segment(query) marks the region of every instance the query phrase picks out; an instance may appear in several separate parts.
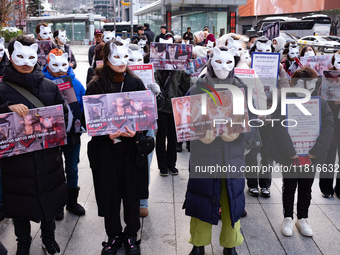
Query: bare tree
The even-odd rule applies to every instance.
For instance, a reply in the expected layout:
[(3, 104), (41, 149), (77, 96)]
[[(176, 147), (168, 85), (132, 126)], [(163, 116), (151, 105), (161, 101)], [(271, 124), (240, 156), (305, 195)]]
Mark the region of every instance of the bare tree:
[(6, 25), (6, 22), (10, 20), (10, 17), (13, 12), (14, 8), (14, 1), (8, 0), (0, 0), (0, 26), (2, 26)]

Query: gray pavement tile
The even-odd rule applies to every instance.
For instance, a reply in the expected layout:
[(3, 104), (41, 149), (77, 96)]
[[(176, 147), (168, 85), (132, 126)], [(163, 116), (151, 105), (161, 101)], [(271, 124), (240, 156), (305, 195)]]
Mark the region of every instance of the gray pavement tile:
[(340, 205), (318, 205), (318, 206), (322, 211), (328, 218), (338, 230), (339, 232), (340, 230), (340, 219), (339, 215), (340, 209)]
[(313, 203), (315, 203), (319, 205), (324, 204), (333, 205), (331, 204), (336, 205), (334, 204), (340, 205), (340, 199), (336, 196), (334, 196), (330, 198), (326, 198), (322, 197), (322, 194), (319, 187), (319, 180), (317, 177), (314, 181), (312, 188), (312, 199)]
[[(172, 202), (174, 201), (173, 188), (173, 184), (172, 177), (171, 175), (164, 177), (159, 175), (159, 171), (157, 170), (151, 169), (150, 174), (149, 198), (150, 203), (151, 202)], [(177, 177), (179, 176), (174, 176)]]
[(183, 203), (185, 199), (185, 195), (186, 193), (188, 180), (189, 172), (185, 170), (181, 170), (183, 171), (179, 171), (179, 175), (177, 176), (173, 176), (174, 190), (174, 198), (176, 203), (179, 202)]

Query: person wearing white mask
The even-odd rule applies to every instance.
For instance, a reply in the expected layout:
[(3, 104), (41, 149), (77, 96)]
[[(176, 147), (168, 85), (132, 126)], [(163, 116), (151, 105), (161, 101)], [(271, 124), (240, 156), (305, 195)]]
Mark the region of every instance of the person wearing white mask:
[(146, 36), (145, 35), (141, 35), (137, 37), (136, 38), (136, 39), (132, 41), (132, 44), (136, 44), (137, 45), (141, 48), (142, 48), (144, 52), (143, 53), (143, 62), (145, 63), (149, 63), (150, 61), (150, 50), (148, 45), (147, 42), (148, 41)]
[(287, 72), (290, 67), (294, 62), (296, 58), (299, 58), (299, 53), (300, 49), (298, 44), (295, 42), (287, 42), (284, 47), (283, 55), (284, 54), (286, 54), (286, 56), (281, 62), (286, 72)]
[(282, 61), (283, 57), (284, 46), (286, 41), (283, 37), (280, 36), (272, 39), (272, 44), (275, 50), (274, 52), (276, 53), (280, 53), (280, 61)]
[(40, 23), (36, 26), (35, 30), (37, 37), (39, 41), (48, 41), (52, 39), (52, 37), (51, 26), (45, 23)]
[[(271, 157), (278, 163), (287, 166), (296, 165), (296, 171), (286, 172), (282, 172), (283, 177), (282, 196), (284, 216), (281, 232), (285, 236), (289, 237), (293, 235), (294, 198), (297, 189), (297, 220), (295, 224), (302, 235), (309, 237), (313, 236), (313, 232), (308, 220), (308, 212), (311, 200), (312, 186), (316, 171), (306, 171), (308, 166), (310, 170), (314, 166), (321, 166), (325, 163), (327, 156), (327, 151), (331, 144), (334, 127), (333, 115), (325, 99), (320, 98), (320, 131), (315, 143), (308, 152), (308, 156), (298, 156), (291, 138), (286, 127), (282, 126), (279, 122), (285, 119), (285, 115), (281, 115), (281, 102), (278, 102), (278, 106), (272, 115), (272, 119), (280, 119), (274, 125), (273, 129), (274, 139), (271, 148)], [(308, 90), (312, 96), (316, 94), (315, 88), (318, 77), (316, 72), (311, 67), (303, 67), (294, 72), (290, 81), (292, 87), (301, 88)], [(293, 93), (290, 97), (305, 97), (305, 93)]]
[[(0, 38), (0, 76), (2, 79), (3, 74), (3, 70), (8, 61), (8, 59), (7, 55), (5, 51), (5, 38)], [(1, 79), (0, 80), (1, 82)]]
[(308, 57), (315, 56), (316, 54), (316, 53), (313, 47), (311, 46), (306, 46), (302, 48), (300, 55), (300, 57)]
[(58, 49), (61, 49), (63, 52), (68, 54), (68, 56), (69, 66), (73, 68), (74, 69), (76, 69), (77, 65), (77, 63), (74, 55), (70, 47), (70, 45), (66, 44), (68, 40), (68, 39), (66, 35), (66, 30), (62, 31), (63, 30), (56, 30), (55, 32), (54, 30), (53, 36), (54, 38)]

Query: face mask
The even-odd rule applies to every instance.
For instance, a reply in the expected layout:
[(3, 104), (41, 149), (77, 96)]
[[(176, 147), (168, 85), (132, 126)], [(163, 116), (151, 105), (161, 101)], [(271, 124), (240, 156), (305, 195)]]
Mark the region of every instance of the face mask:
[(5, 39), (4, 38), (0, 38), (0, 57), (1, 59), (4, 55), (5, 51), (4, 42), (5, 44)]
[(264, 52), (271, 53), (272, 51), (271, 45), (271, 41), (268, 40), (266, 43), (263, 43), (259, 41), (256, 42), (256, 47), (255, 52)]
[(251, 43), (250, 46), (250, 50), (254, 45), (254, 43)]
[(291, 59), (294, 59), (298, 57), (299, 55), (299, 49), (298, 47), (292, 48), (294, 47), (289, 47), (289, 51), (288, 54)]
[(226, 79), (229, 74), (229, 73), (234, 67), (234, 61), (235, 49), (233, 48), (230, 50), (226, 51), (222, 51), (218, 48), (213, 48), (213, 56), (211, 62), (212, 67), (214, 71), (214, 72), (219, 79)]
[(340, 68), (340, 55), (337, 53), (335, 53), (334, 56), (335, 60), (334, 58), (334, 67), (339, 70)]
[(280, 49), (278, 44), (273, 44), (273, 46), (275, 50), (275, 52), (278, 52)]
[(51, 38), (52, 36), (51, 28), (50, 25), (48, 27), (42, 26), (40, 26), (40, 32), (39, 34), (42, 39), (46, 40)]
[[(300, 88), (304, 88), (306, 89), (312, 94), (315, 89), (316, 85), (317, 80), (318, 81), (317, 77), (316, 79), (313, 79), (305, 82), (304, 80), (300, 79), (298, 80), (296, 85), (295, 86), (295, 87)], [(305, 97), (305, 94), (303, 93), (296, 92), (296, 95), (299, 97)], [(306, 86), (305, 88), (305, 84), (306, 82)]]
[(241, 56), (244, 61), (245, 62), (249, 62), (251, 59), (249, 53), (249, 51), (248, 50), (244, 50), (242, 56)]
[(159, 42), (161, 43), (165, 43), (172, 44), (173, 43), (173, 39), (171, 38), (167, 40), (160, 38)]
[(144, 53), (143, 49), (135, 50), (134, 51), (130, 49), (128, 51), (129, 60), (128, 58), (128, 64), (131, 65), (137, 65), (144, 64), (143, 57), (143, 53)]
[(129, 44), (130, 42), (130, 38), (125, 39), (125, 40), (118, 36), (117, 35), (116, 40), (124, 44)]
[(69, 64), (68, 59), (68, 55), (69, 54), (65, 53), (61, 56), (56, 56), (52, 53), (50, 53), (49, 56), (50, 56), (50, 60), (48, 66), (50, 70), (54, 73), (63, 72), (67, 72), (68, 70)]
[(241, 56), (242, 51), (242, 47), (243, 39), (238, 40), (234, 40), (234, 39), (230, 37), (229, 36), (228, 41), (227, 47), (230, 48), (234, 48), (235, 50), (235, 55), (237, 56)]
[(113, 43), (111, 43), (110, 46), (110, 53), (108, 59), (109, 61), (112, 65), (117, 66), (127, 65), (128, 59), (128, 49), (129, 45), (127, 44), (121, 45), (123, 46), (118, 46)]
[(147, 38), (146, 40), (140, 39), (137, 44), (139, 46), (142, 48), (144, 48), (147, 42)]
[(315, 56), (315, 55), (314, 51), (306, 51), (304, 55), (306, 57), (308, 57)]
[(17, 66), (24, 66), (26, 65), (32, 67), (36, 65), (37, 61), (37, 55), (38, 45), (39, 44), (35, 43), (29, 46), (23, 46), (20, 42), (16, 41), (14, 43), (14, 50), (12, 53), (11, 58), (13, 61)]
[(214, 44), (214, 42), (210, 41), (208, 41), (207, 46), (206, 46), (208, 50), (210, 50), (215, 47), (213, 46)]
[(58, 37), (60, 41), (62, 44), (66, 44), (66, 43), (68, 39), (66, 35), (66, 31), (63, 31), (59, 30)]
[(104, 35), (103, 40), (106, 44), (106, 42), (111, 40), (115, 38), (115, 32), (110, 32), (110, 33), (106, 31), (104, 31)]

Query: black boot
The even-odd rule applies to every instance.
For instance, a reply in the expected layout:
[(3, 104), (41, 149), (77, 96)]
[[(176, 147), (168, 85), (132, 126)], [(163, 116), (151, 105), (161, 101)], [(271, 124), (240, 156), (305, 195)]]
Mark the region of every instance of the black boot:
[(127, 236), (124, 241), (124, 244), (126, 255), (140, 255), (140, 246), (139, 248), (140, 241), (135, 240), (138, 238), (135, 236)]
[(101, 254), (102, 255), (116, 255), (118, 250), (122, 247), (123, 238), (122, 234), (119, 236), (117, 236), (113, 238), (109, 238), (107, 243), (105, 242), (102, 243), (103, 247)]
[(200, 247), (193, 246), (193, 248), (190, 254), (188, 255), (204, 255), (205, 253), (205, 251), (204, 246), (200, 246)]
[(18, 243), (17, 244), (17, 248), (16, 255), (29, 255), (30, 246), (31, 246), (32, 239), (30, 236), (29, 238), (20, 240), (17, 239)]
[(231, 248), (224, 248), (223, 251), (223, 255), (237, 255), (237, 253), (235, 247)]
[(64, 216), (64, 207), (62, 207), (57, 213), (55, 216), (55, 220), (60, 221), (58, 220), (63, 220)]
[(79, 193), (80, 188), (78, 187), (74, 188), (70, 187), (68, 187), (68, 203), (66, 207), (66, 209), (76, 215), (83, 215), (85, 214), (85, 210), (81, 205), (77, 203), (77, 200)]

